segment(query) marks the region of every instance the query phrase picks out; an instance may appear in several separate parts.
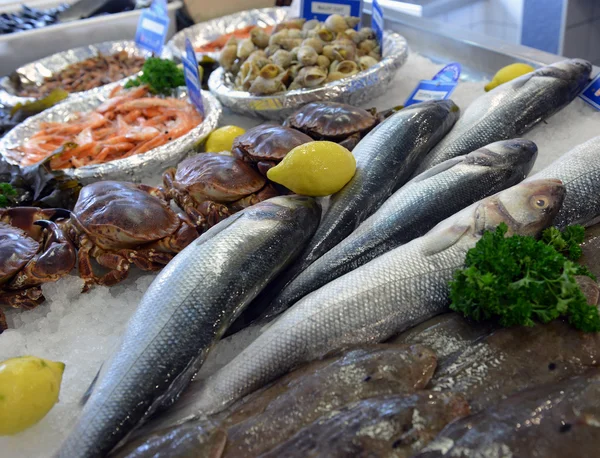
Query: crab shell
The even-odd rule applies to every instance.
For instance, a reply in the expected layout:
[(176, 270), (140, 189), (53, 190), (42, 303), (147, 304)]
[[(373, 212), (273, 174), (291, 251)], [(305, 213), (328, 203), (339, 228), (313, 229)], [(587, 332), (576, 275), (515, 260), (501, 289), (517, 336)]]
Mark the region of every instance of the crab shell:
[(380, 120), (367, 111), (363, 109), (344, 104), (333, 102), (314, 102), (306, 105), (291, 115), (285, 120), (284, 125), (302, 131), (316, 140), (323, 140), (340, 141), (354, 134), (364, 134), (373, 128)]
[(0, 223), (0, 285), (5, 283), (18, 272), (35, 256), (38, 251), (40, 246), (38, 242), (28, 236), (25, 231), (4, 223)]
[(72, 221), (77, 228), (85, 233), (99, 246), (105, 249), (114, 248), (130, 248), (161, 239), (174, 233), (180, 227), (180, 221), (176, 213), (171, 210), (166, 202), (159, 198), (151, 195), (132, 183), (111, 181), (101, 181), (85, 186), (81, 191), (71, 217)]
[(238, 158), (248, 162), (256, 163), (259, 167), (260, 172), (265, 174), (267, 169), (277, 164), (294, 148), (300, 145), (314, 141), (311, 137), (297, 130), (287, 127), (270, 124), (263, 124), (250, 129), (242, 135), (237, 137), (233, 144), (232, 153)]
[(198, 204), (208, 199), (219, 202), (233, 202), (260, 190), (266, 185), (266, 179), (248, 164), (232, 156), (210, 153), (202, 153), (184, 160), (179, 164), (175, 176), (174, 185), (178, 190), (187, 192)]

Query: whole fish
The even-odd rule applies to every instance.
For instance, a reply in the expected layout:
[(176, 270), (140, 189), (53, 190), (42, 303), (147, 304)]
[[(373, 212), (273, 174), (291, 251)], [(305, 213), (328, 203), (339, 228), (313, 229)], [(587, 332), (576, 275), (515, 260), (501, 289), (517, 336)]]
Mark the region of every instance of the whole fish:
[(304, 296), (346, 273), (355, 269), (386, 252), (424, 234), (439, 222), (477, 201), (516, 184), (524, 179), (530, 171), (537, 155), (537, 147), (532, 141), (516, 139), (493, 143), (467, 155), (451, 159), (419, 175), (396, 192), (372, 215), (359, 226), (355, 231), (298, 275), (276, 298), (264, 314), (265, 318), (278, 314), (288, 308)]
[(420, 458), (450, 457), (457, 458), (515, 458), (519, 457), (562, 458), (568, 457), (587, 458), (595, 458), (599, 456), (600, 442), (599, 424), (600, 416), (600, 371), (592, 370), (584, 375), (572, 378), (559, 383), (540, 386), (517, 394), (475, 415), (461, 419), (449, 425), (420, 453), (414, 456)]
[(120, 347), (103, 369), (74, 429), (59, 451), (59, 456), (67, 458), (104, 456), (133, 430), (159, 408), (166, 407), (175, 400), (201, 366), (207, 354), (234, 318), (285, 265), (293, 259), (302, 244), (308, 240), (318, 225), (320, 209), (313, 198), (292, 196), (274, 198), (260, 203), (232, 216), (209, 230), (174, 258), (157, 277), (146, 292), (128, 325)]
[(574, 99), (588, 82), (592, 68), (591, 62), (580, 59), (571, 59), (552, 64), (503, 84), (481, 96), (471, 103), (453, 129), (431, 152), (420, 165), (415, 174), (419, 174), (428, 169), (444, 161), (454, 157), (467, 154), (491, 142), (519, 137), (540, 122), (562, 109)]
[(448, 309), (448, 283), (455, 271), (463, 266), (467, 251), (475, 245), (485, 230), (492, 230), (502, 222), (506, 223), (511, 234), (538, 235), (555, 217), (564, 196), (564, 189), (558, 180), (541, 180), (515, 186), (474, 204), (440, 223), (428, 233), (371, 261), (303, 298), (276, 320), (252, 343), (226, 366), (207, 380), (195, 403), (196, 409), (205, 414), (221, 410), (237, 399), (259, 388), (301, 362), (318, 358), (322, 354), (352, 345), (381, 341)]
[(469, 406), (461, 394), (421, 391), (410, 395), (383, 396), (357, 402), (321, 418), (300, 431), (289, 440), (261, 455), (260, 458), (319, 458), (378, 457), (409, 458), (430, 442), (449, 423), (469, 414)]
[(330, 204), (314, 236), (296, 261), (262, 294), (249, 311), (259, 313), (258, 307), (262, 304), (268, 305), (276, 294), (300, 272), (352, 232), (360, 223), (374, 212), (392, 193), (406, 182), (418, 164), (425, 156), (446, 134), (458, 119), (460, 109), (450, 100), (421, 103), (402, 109), (387, 119), (366, 135), (352, 151), (356, 161), (356, 173), (349, 183), (331, 198)]
[(567, 192), (563, 205), (553, 224), (561, 228), (574, 224), (588, 226), (597, 222), (600, 215), (600, 136), (579, 145), (562, 156), (549, 166), (527, 179), (527, 181), (539, 179), (552, 178), (562, 180)]

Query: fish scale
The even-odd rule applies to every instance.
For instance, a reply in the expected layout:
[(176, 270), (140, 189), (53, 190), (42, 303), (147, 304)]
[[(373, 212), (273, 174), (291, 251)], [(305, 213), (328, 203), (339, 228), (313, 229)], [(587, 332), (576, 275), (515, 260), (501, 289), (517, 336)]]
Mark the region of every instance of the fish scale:
[(502, 222), (507, 224), (511, 233), (526, 235), (537, 235), (549, 224), (556, 214), (564, 196), (564, 187), (556, 180), (542, 180), (518, 185), (476, 203), (442, 222), (424, 236), (393, 250), (346, 274), (305, 297), (281, 316), (241, 353), (226, 366), (209, 378), (191, 405), (203, 414), (218, 412), (237, 399), (259, 388), (298, 364), (354, 344), (378, 342), (448, 309), (448, 284), (455, 271), (463, 266), (467, 251), (474, 246), (484, 230), (492, 229)]
[(428, 171), (408, 183), (386, 200), (379, 210), (367, 219), (350, 235), (313, 263), (301, 273), (281, 292), (264, 315), (269, 316), (278, 314), (312, 291), (390, 250), (424, 234), (436, 224), (472, 203), (517, 183), (525, 178), (531, 169), (537, 155), (537, 147), (532, 141), (516, 139), (494, 143), (465, 156), (451, 159)]
[(531, 177), (526, 181), (549, 178), (560, 179), (565, 186), (567, 193), (563, 205), (553, 224), (561, 228), (574, 224), (579, 224), (587, 226), (595, 223), (600, 215), (600, 135), (575, 147), (549, 166)]
[(104, 456), (131, 431), (159, 408), (167, 406), (175, 400), (203, 363), (207, 354), (234, 318), (299, 251), (298, 247), (312, 235), (318, 223), (320, 211), (313, 198), (293, 196), (276, 198), (262, 202), (235, 215), (215, 226), (177, 255), (160, 273), (149, 288), (129, 323), (119, 349), (105, 366), (75, 428), (57, 455), (66, 458)]
[(416, 170), (415, 176), (432, 167), (446, 160), (469, 153), (492, 142), (519, 137), (540, 122), (562, 109), (574, 99), (588, 82), (592, 68), (590, 62), (580, 59), (570, 59), (547, 66), (503, 84), (476, 99), (465, 111), (450, 133), (434, 148)]

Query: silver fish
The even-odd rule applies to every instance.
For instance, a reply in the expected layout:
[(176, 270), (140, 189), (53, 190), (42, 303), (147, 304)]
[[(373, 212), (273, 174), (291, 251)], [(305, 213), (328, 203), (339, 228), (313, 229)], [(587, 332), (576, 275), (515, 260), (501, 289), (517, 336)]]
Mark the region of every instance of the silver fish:
[(562, 181), (567, 191), (563, 205), (553, 224), (561, 228), (574, 224), (588, 226), (596, 223), (600, 214), (600, 136), (579, 145), (564, 155), (549, 166), (527, 179), (527, 181), (548, 178), (558, 179)]
[(318, 225), (320, 208), (313, 198), (291, 196), (274, 198), (260, 203), (228, 218), (201, 236), (173, 259), (152, 283), (130, 321), (119, 349), (105, 366), (76, 426), (60, 450), (58, 456), (67, 458), (104, 456), (159, 408), (164, 408), (174, 402), (202, 364), (208, 352), (236, 316), (281, 269), (297, 255), (300, 246), (308, 241)]
[(451, 159), (421, 174), (392, 195), (379, 210), (362, 223), (354, 232), (312, 264), (291, 282), (272, 303), (265, 314), (265, 318), (278, 314), (288, 308), (304, 296), (346, 273), (357, 268), (382, 254), (423, 235), (439, 222), (477, 201), (516, 184), (524, 179), (530, 171), (537, 155), (537, 147), (532, 141), (517, 139), (494, 143), (467, 155)]
[(195, 408), (204, 414), (216, 412), (243, 396), (259, 388), (301, 362), (313, 360), (328, 352), (361, 343), (371, 343), (381, 341), (448, 309), (448, 283), (455, 271), (463, 266), (467, 251), (474, 246), (485, 230), (491, 230), (502, 222), (506, 223), (511, 234), (538, 235), (555, 217), (564, 196), (564, 188), (558, 180), (541, 180), (515, 186), (476, 203), (440, 223), (423, 237), (418, 238), (379, 257), (306, 296), (277, 319), (251, 344), (226, 366), (209, 378), (196, 399)]
[(491, 142), (519, 137), (537, 124), (565, 107), (577, 96), (589, 79), (592, 68), (590, 62), (580, 59), (570, 59), (540, 68), (533, 72), (501, 85), (476, 99), (466, 110), (451, 132), (437, 145), (419, 166), (415, 175), (453, 157), (467, 154)]
[[(401, 110), (390, 117), (364, 137), (353, 150), (357, 167), (355, 175), (347, 185), (332, 197), (328, 208), (316, 233), (297, 260), (255, 301), (256, 305), (270, 303), (274, 296), (278, 292), (304, 269), (351, 233), (359, 224), (369, 216), (396, 190), (406, 182), (419, 162), (446, 134), (458, 119), (459, 109), (450, 99), (417, 104)], [(257, 311), (253, 304), (251, 312)]]

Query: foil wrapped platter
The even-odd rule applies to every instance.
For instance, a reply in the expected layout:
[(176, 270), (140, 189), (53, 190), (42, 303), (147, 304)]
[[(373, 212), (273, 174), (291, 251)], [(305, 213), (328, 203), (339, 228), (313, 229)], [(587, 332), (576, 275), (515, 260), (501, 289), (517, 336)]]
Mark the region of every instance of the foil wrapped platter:
[[(115, 180), (140, 181), (145, 177), (159, 173), (166, 168), (175, 165), (197, 148), (208, 135), (217, 125), (222, 112), (221, 106), (217, 99), (207, 91), (202, 91), (202, 96), (205, 112), (204, 121), (199, 125), (186, 134), (166, 144), (144, 153), (104, 163), (63, 170), (67, 175), (77, 178), (82, 184), (103, 180)], [(116, 82), (102, 87), (71, 96), (67, 100), (28, 119), (11, 130), (0, 141), (0, 154), (10, 163), (19, 165), (19, 153), (16, 149), (38, 131), (41, 122), (63, 122), (72, 119), (76, 113), (90, 111), (102, 104), (108, 99), (112, 89), (124, 82)], [(187, 93), (182, 87), (178, 92), (177, 97), (181, 99), (187, 99)]]
[(328, 83), (317, 88), (293, 90), (266, 96), (256, 96), (247, 92), (234, 90), (233, 83), (223, 68), (219, 68), (212, 72), (209, 78), (208, 85), (210, 90), (223, 105), (238, 113), (251, 116), (256, 116), (271, 120), (282, 120), (302, 106), (308, 103), (318, 101), (334, 101), (355, 106), (359, 106), (372, 99), (384, 94), (391, 83), (397, 70), (404, 64), (408, 56), (408, 45), (406, 39), (397, 33), (385, 31), (383, 39), (383, 57), (381, 61), (371, 67), (352, 76)]
[[(167, 44), (163, 53), (178, 59), (185, 54), (186, 38), (188, 38), (194, 48), (204, 45), (218, 38), (223, 35), (244, 27), (252, 25), (263, 27), (274, 25), (287, 19), (289, 14), (289, 9), (281, 7), (254, 9), (225, 16), (191, 26), (177, 33), (173, 37)], [(217, 60), (219, 53), (211, 52), (206, 53), (196, 53), (199, 55), (206, 55)]]
[(151, 56), (151, 53), (138, 47), (134, 41), (111, 41), (85, 46), (54, 54), (36, 61), (30, 63), (16, 70), (12, 77), (6, 76), (0, 79), (0, 104), (6, 106), (14, 106), (18, 103), (25, 103), (36, 99), (29, 97), (23, 97), (18, 95), (17, 88), (12, 78), (17, 78), (24, 84), (41, 84), (47, 76), (48, 77), (70, 65), (98, 55), (100, 53), (106, 55), (111, 55), (123, 51), (129, 52), (128, 54), (147, 58)]

